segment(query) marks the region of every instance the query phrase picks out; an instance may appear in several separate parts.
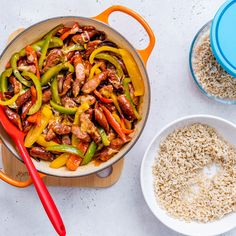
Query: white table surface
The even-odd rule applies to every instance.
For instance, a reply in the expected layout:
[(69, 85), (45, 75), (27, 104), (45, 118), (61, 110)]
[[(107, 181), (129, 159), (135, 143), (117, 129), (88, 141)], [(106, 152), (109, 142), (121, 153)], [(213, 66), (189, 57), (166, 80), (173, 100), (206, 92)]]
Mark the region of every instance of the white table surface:
[[(215, 12), (224, 1), (220, 0), (135, 0), (131, 1), (121, 0), (104, 1), (100, 0), (57, 0), (38, 1), (26, 0), (1, 0), (0, 11), (0, 30), (1, 34), (0, 43), (0, 51), (2, 51), (6, 42), (8, 34), (20, 27), (27, 27), (36, 22), (54, 16), (69, 15), (92, 16), (96, 15), (111, 5), (120, 4), (131, 8), (141, 14), (152, 27), (157, 39), (155, 48), (147, 66), (148, 73), (150, 78), (152, 94), (151, 109), (149, 119), (141, 138), (133, 149), (127, 156), (123, 173), (118, 183), (108, 189), (87, 189), (51, 187), (49, 189), (64, 219), (68, 236), (133, 236), (170, 236), (179, 235), (161, 224), (152, 214), (144, 201), (140, 188), (139, 173), (140, 165), (145, 149), (152, 138), (163, 126), (177, 118), (187, 115), (204, 113), (223, 117), (236, 123), (236, 110), (234, 106), (222, 105), (206, 98), (198, 89), (189, 75), (188, 64), (188, 54), (191, 41), (200, 27), (214, 16)], [(1, 182), (0, 187), (0, 235), (8, 236), (49, 235), (56, 235), (46, 216), (33, 187), (26, 189), (18, 189)], [(140, 47), (147, 43), (147, 38), (143, 30), (137, 27), (133, 20), (121, 14), (114, 14), (110, 21), (112, 25), (123, 33), (131, 42)], [(236, 229), (224, 235), (230, 236), (236, 235)]]

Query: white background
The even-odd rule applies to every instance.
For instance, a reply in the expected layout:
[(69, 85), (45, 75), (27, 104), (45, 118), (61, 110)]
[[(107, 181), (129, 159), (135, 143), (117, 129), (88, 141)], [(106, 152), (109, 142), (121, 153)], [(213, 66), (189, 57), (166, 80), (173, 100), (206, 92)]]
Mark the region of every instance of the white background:
[[(194, 36), (200, 27), (212, 18), (219, 7), (224, 1), (220, 0), (137, 0), (128, 1), (124, 0), (117, 1), (113, 0), (95, 0), (91, 1), (85, 0), (50, 0), (46, 1), (20, 0), (0, 0), (0, 11), (0, 50), (3, 50), (9, 33), (20, 27), (27, 27), (32, 24), (50, 17), (66, 15), (92, 16), (96, 15), (111, 5), (118, 4), (127, 6), (141, 14), (152, 27), (157, 39), (156, 45), (147, 65), (148, 72), (151, 84), (152, 96), (150, 115), (145, 129), (140, 139), (133, 149), (127, 156), (123, 173), (118, 183), (111, 188), (103, 189), (86, 189), (50, 187), (49, 189), (64, 219), (68, 236), (111, 236), (158, 236), (173, 236), (177, 234), (160, 223), (152, 214), (145, 203), (140, 189), (139, 174), (140, 164), (145, 150), (151, 139), (163, 126), (177, 118), (187, 115), (205, 113), (220, 116), (236, 123), (236, 106), (223, 105), (210, 100), (200, 93), (189, 74), (188, 59), (189, 47)], [(8, 236), (49, 235), (56, 235), (38, 199), (33, 187), (26, 189), (16, 189), (2, 182), (0, 182), (0, 235)], [(147, 37), (143, 30), (130, 18), (122, 14), (114, 14), (110, 19), (110, 23), (137, 47), (143, 47), (147, 42)], [(236, 229), (224, 235), (230, 236), (236, 235)]]

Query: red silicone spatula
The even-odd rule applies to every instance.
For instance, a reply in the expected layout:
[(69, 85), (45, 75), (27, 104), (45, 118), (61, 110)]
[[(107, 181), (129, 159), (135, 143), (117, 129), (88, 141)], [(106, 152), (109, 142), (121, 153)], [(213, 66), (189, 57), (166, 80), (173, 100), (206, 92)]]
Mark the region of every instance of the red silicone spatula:
[(40, 199), (49, 218), (55, 229), (60, 236), (62, 236), (66, 235), (66, 231), (61, 217), (55, 204), (53, 200), (44, 183), (40, 177), (29, 155), (27, 150), (24, 145), (24, 141), (25, 133), (21, 132), (15, 125), (10, 122), (6, 115), (4, 111), (5, 108), (2, 106), (0, 106), (0, 121), (3, 127), (13, 140), (26, 166), (31, 177)]

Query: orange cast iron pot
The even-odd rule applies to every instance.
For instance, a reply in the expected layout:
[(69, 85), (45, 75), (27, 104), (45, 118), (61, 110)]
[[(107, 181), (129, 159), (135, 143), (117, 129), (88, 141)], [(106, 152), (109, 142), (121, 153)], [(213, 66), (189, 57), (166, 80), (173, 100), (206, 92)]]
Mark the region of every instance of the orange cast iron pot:
[[(155, 44), (155, 37), (151, 29), (145, 20), (137, 13), (123, 6), (112, 6), (97, 16), (95, 17), (89, 18), (74, 16), (69, 16), (57, 17), (45, 20), (35, 24), (26, 29), (17, 36), (5, 49), (0, 57), (0, 71), (3, 71), (11, 55), (27, 45), (39, 39), (52, 28), (59, 24), (72, 25), (72, 23), (76, 21), (81, 25), (92, 25), (98, 29), (105, 32), (108, 37), (108, 39), (114, 42), (120, 47), (129, 51), (133, 57), (140, 71), (140, 73), (144, 82), (145, 92), (141, 100), (141, 108), (142, 120), (137, 123), (131, 142), (125, 145), (117, 154), (107, 161), (97, 166), (92, 162), (87, 165), (82, 166), (75, 171), (69, 171), (65, 168), (55, 169), (50, 168), (48, 162), (42, 161), (38, 162), (33, 159), (34, 165), (39, 172), (41, 177), (48, 175), (60, 177), (80, 177), (98, 172), (110, 166), (122, 158), (134, 145), (140, 136), (145, 125), (149, 113), (150, 97), (150, 88), (149, 81), (145, 66)], [(108, 25), (108, 19), (111, 13), (117, 11), (121, 11), (135, 18), (145, 29), (149, 37), (149, 44), (144, 50), (137, 50), (118, 32)], [(0, 126), (0, 134), (3, 142), (9, 150), (13, 153), (15, 157), (22, 161), (22, 160), (17, 151), (14, 144), (7, 134), (4, 129)], [(11, 185), (18, 187), (27, 187), (32, 183), (31, 178), (25, 182), (21, 182), (8, 177), (4, 172), (0, 171), (0, 178)]]

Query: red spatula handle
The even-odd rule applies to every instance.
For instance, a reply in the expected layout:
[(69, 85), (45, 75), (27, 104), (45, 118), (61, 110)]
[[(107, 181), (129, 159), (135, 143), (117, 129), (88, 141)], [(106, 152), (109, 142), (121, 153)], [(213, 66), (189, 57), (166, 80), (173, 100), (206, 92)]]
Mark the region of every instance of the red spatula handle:
[(66, 234), (65, 226), (64, 225), (62, 219), (54, 202), (44, 183), (40, 177), (26, 149), (23, 145), (21, 140), (17, 138), (14, 138), (15, 143), (17, 146), (23, 160), (34, 183), (35, 188), (47, 214), (49, 218), (55, 229), (60, 236), (65, 236)]

